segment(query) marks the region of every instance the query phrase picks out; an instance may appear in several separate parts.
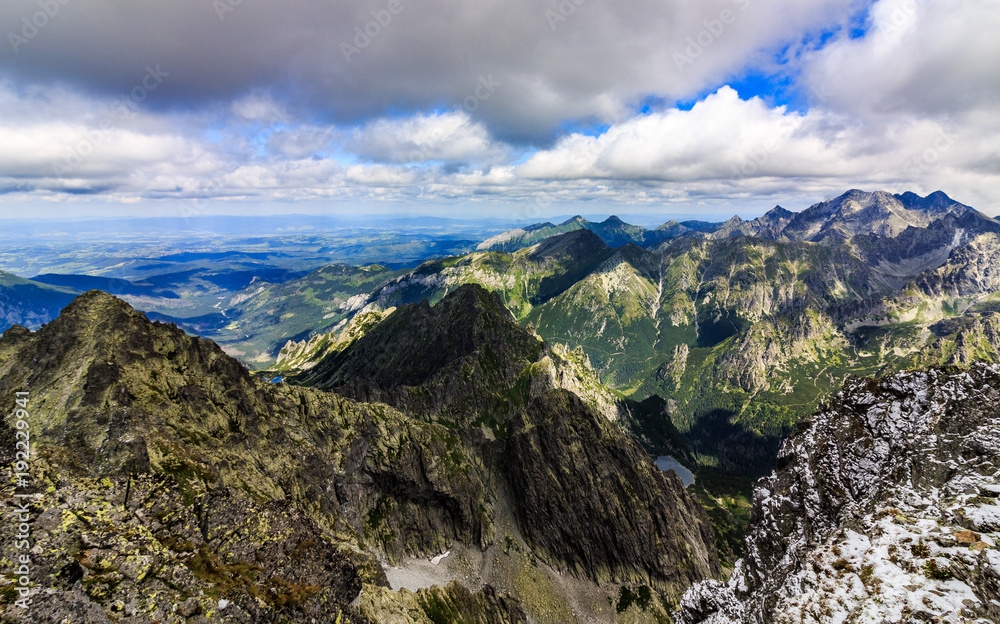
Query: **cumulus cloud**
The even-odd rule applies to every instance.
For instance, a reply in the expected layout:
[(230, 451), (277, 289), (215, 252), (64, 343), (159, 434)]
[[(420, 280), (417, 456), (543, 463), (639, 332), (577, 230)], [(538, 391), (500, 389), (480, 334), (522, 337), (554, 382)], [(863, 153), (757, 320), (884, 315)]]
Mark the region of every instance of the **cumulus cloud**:
[[(8, 26), (10, 50), (0, 55), (0, 196), (21, 201), (99, 197), (111, 202), (167, 200), (321, 201), (343, 199), (437, 205), (465, 201), (527, 206), (559, 213), (563, 204), (584, 202), (668, 211), (674, 206), (731, 212), (778, 201), (798, 208), (851, 187), (928, 192), (939, 189), (992, 214), (1000, 210), (1000, 42), (1000, 4), (995, 0), (875, 0), (862, 13), (863, 32), (855, 31), (861, 0), (543, 0), (369, 0), (350, 2), (231, 0), (125, 4), (114, 0), (71, 0), (24, 32), (39, 10), (38, 0), (11, 0), (0, 4), (0, 23)], [(755, 72), (787, 86), (789, 107), (727, 86)]]
[(673, 110), (636, 117), (615, 125), (599, 136), (569, 135), (554, 148), (537, 153), (520, 168), (521, 175), (530, 178), (582, 178), (616, 180), (644, 180), (677, 183), (711, 180), (734, 181), (749, 177), (794, 177), (847, 178), (866, 177), (876, 170), (895, 171), (908, 146), (914, 143), (932, 143), (940, 129), (932, 124), (906, 124), (899, 128), (887, 129), (876, 138), (869, 135), (869, 129), (836, 115), (815, 111), (807, 113), (790, 112), (784, 107), (771, 108), (759, 98), (741, 99), (735, 89), (724, 87), (687, 110)]
[(527, 179), (588, 182), (603, 181), (623, 191), (638, 184), (684, 189), (690, 196), (763, 196), (798, 195), (805, 189), (826, 194), (854, 186), (931, 191), (943, 187), (991, 211), (1000, 201), (1000, 193), (994, 190), (998, 169), (981, 164), (996, 163), (1000, 128), (983, 120), (972, 127), (958, 127), (928, 118), (902, 117), (877, 126), (840, 114), (818, 109), (803, 113), (766, 105), (760, 98), (741, 99), (733, 88), (724, 87), (687, 110), (674, 110), (631, 118), (596, 137), (577, 134), (567, 136), (551, 149), (538, 152), (517, 169), (520, 176)]
[(493, 139), (487, 129), (481, 124), (474, 122), (464, 111), (428, 115), (419, 114), (412, 117), (399, 119), (378, 119), (351, 133), (345, 144), (345, 149), (363, 158), (382, 163), (407, 163), (433, 161), (443, 161), (451, 163), (490, 163), (503, 161), (509, 151)]
[(842, 37), (803, 57), (804, 82), (826, 107), (856, 115), (877, 116), (910, 115), (955, 117), (982, 108), (995, 110), (1000, 99), (1000, 73), (996, 69), (1000, 54), (1000, 4), (995, 0), (974, 0), (963, 2), (944, 0), (877, 0), (869, 11), (866, 36), (857, 38)]

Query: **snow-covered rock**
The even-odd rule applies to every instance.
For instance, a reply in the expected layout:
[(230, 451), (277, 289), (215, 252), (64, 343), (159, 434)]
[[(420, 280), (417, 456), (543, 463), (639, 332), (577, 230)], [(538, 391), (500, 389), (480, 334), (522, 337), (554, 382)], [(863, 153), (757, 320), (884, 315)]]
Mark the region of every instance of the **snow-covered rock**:
[(1000, 504), (1000, 365), (976, 364), (967, 370), (946, 369), (898, 373), (882, 379), (849, 379), (840, 395), (784, 442), (774, 473), (758, 485), (746, 553), (726, 585), (710, 582), (697, 585), (686, 593), (676, 617), (679, 623), (822, 622), (1000, 622)]

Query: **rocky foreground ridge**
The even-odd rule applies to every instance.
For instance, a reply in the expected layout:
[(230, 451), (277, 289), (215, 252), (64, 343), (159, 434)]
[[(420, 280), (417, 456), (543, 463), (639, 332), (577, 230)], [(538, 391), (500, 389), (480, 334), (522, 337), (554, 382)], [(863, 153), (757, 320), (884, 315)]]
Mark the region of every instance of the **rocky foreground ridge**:
[[(78, 297), (58, 318), (34, 333), (14, 326), (0, 338), (0, 455), (4, 501), (12, 501), (15, 392), (30, 391), (31, 436), (36, 450), (31, 466), (32, 610), (26, 613), (13, 604), (18, 597), (9, 571), (16, 555), (13, 522), (0, 524), (0, 622), (60, 622), (70, 614), (81, 622), (490, 622), (660, 621), (691, 582), (718, 575), (719, 566), (708, 518), (672, 473), (660, 473), (635, 442), (569, 391), (542, 384), (549, 377), (526, 370), (524, 402), (515, 411), (485, 414), (494, 401), (482, 400), (482, 419), (501, 422), (495, 433), (487, 427), (444, 424), (415, 408), (405, 412), (382, 403), (364, 403), (321, 390), (258, 381), (210, 341), (188, 336), (174, 326), (154, 323), (113, 296), (93, 291)], [(447, 553), (432, 586), (396, 591), (385, 574)], [(471, 313), (465, 305), (496, 306), (483, 289), (471, 286), (446, 301), (460, 318)], [(485, 315), (500, 337), (519, 329), (508, 317)], [(544, 352), (546, 345), (526, 333), (519, 344)], [(489, 350), (499, 371), (508, 366)]]
[(746, 555), (727, 584), (707, 580), (688, 591), (676, 618), (679, 623), (904, 622), (1000, 622), (1000, 435), (1000, 365), (977, 363), (968, 369), (940, 368), (894, 374), (880, 380), (852, 378), (834, 399), (783, 443), (775, 473), (757, 485)]

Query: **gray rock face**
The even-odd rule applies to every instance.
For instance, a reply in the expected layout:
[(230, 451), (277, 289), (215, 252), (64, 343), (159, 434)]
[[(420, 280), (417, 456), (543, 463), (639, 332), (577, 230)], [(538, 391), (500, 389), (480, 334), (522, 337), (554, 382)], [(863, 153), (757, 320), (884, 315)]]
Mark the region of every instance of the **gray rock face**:
[(736, 216), (722, 224), (710, 237), (718, 239), (739, 236), (750, 236), (768, 240), (779, 240), (782, 232), (796, 214), (777, 205), (763, 216), (747, 221)]
[(702, 509), (685, 492), (679, 478), (672, 472), (659, 472), (640, 448), (568, 391), (555, 391), (535, 400), (524, 414), (512, 421), (504, 450), (504, 468), (518, 521), (529, 543), (562, 568), (599, 582), (614, 581), (662, 586), (665, 579), (674, 587), (683, 587), (695, 580), (718, 575), (718, 566), (709, 524)]
[(550, 565), (598, 582), (635, 582), (659, 587), (671, 595), (694, 579), (717, 575), (718, 561), (707, 517), (676, 480), (660, 473), (638, 445), (572, 393), (551, 387), (548, 378), (531, 376), (549, 347), (515, 323), (497, 295), (471, 283), (455, 290), (433, 308), (424, 303), (403, 306), (344, 352), (330, 356), (302, 377), (303, 381), (360, 399), (384, 401), (416, 418), (468, 427), (493, 426), (498, 441), (481, 444), (486, 471), (503, 477), (510, 505), (528, 544)]
[(945, 264), (936, 270), (925, 272), (916, 279), (916, 285), (926, 296), (951, 297), (966, 297), (1000, 290), (1000, 236), (986, 234), (976, 238), (968, 244), (953, 251)]
[(775, 472), (755, 490), (753, 518), (747, 541), (747, 553), (727, 586), (714, 583), (697, 585), (687, 593), (678, 616), (678, 622), (792, 622), (816, 612), (832, 622), (849, 615), (859, 621), (929, 621), (939, 617), (952, 622), (996, 620), (1000, 611), (995, 599), (1000, 582), (1000, 508), (995, 501), (1000, 492), (1000, 365), (975, 364), (970, 370), (942, 369), (894, 374), (882, 380), (850, 379), (841, 394), (784, 442)]
[(951, 214), (960, 215), (971, 209), (939, 192), (922, 199), (911, 193), (904, 196), (893, 195), (883, 191), (869, 192), (852, 190), (836, 198), (817, 204), (795, 215), (781, 231), (781, 239), (816, 242), (829, 241), (838, 242), (858, 235), (871, 234), (882, 237), (895, 237), (909, 227), (926, 228), (934, 221)]
[(403, 306), (343, 351), (332, 354), (293, 382), (329, 390), (357, 400), (385, 402), (411, 414), (469, 424), (477, 419), (506, 421), (512, 408), (509, 389), (515, 387), (519, 376), (526, 366), (539, 358), (543, 350), (542, 342), (516, 325), (498, 296), (477, 285), (469, 284), (460, 287), (433, 307), (426, 302)]
[(882, 191), (870, 192), (851, 190), (838, 197), (816, 204), (799, 213), (794, 213), (778, 206), (759, 218), (748, 221), (735, 217), (717, 227), (708, 237), (717, 239), (738, 236), (750, 236), (767, 240), (810, 242), (836, 244), (854, 237), (870, 237), (874, 240), (891, 239), (900, 235), (909, 228), (924, 229), (936, 222), (947, 218), (964, 219), (969, 215), (975, 215), (995, 226), (996, 222), (968, 207), (953, 200), (940, 191), (923, 198), (911, 192), (895, 195)]

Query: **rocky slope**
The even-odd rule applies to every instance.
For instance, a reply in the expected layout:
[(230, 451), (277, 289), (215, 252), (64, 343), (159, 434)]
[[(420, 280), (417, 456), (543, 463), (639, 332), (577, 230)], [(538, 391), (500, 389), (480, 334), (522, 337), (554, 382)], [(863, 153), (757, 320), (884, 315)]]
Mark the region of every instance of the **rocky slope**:
[(299, 373), (310, 369), (330, 354), (341, 351), (366, 333), (394, 311), (394, 306), (384, 310), (371, 310), (341, 321), (328, 333), (318, 333), (309, 339), (298, 342), (290, 340), (284, 345), (278, 355), (274, 366), (270, 370), (276, 373)]
[[(684, 492), (679, 479), (671, 473), (660, 472), (636, 444), (621, 443), (621, 434), (604, 419), (579, 417), (588, 411), (576, 396), (563, 390), (541, 395), (510, 423), (503, 459), (515, 505), (515, 512), (526, 539), (537, 551), (576, 573), (600, 581), (619, 580), (645, 585), (664, 578), (673, 586), (683, 586), (691, 577), (711, 575), (714, 557), (710, 525), (706, 520), (695, 525), (688, 518), (701, 518), (704, 512)], [(580, 535), (583, 539), (570, 541), (562, 538), (563, 531)], [(565, 492), (565, 496), (553, 499), (552, 491)], [(595, 518), (604, 518), (606, 522), (593, 522)]]
[[(338, 397), (286, 387), (261, 385), (211, 342), (187, 337), (175, 327), (152, 324), (122, 302), (95, 290), (80, 297), (57, 319), (33, 335), (14, 327), (0, 340), (0, 389), (5, 413), (11, 414), (15, 391), (30, 390), (32, 437), (38, 448), (35, 526), (42, 571), (71, 569), (73, 581), (62, 585), (39, 584), (46, 604), (57, 613), (75, 603), (99, 614), (139, 617), (142, 612), (171, 616), (177, 604), (187, 601), (194, 612), (215, 610), (201, 594), (231, 601), (231, 614), (248, 613), (246, 622), (275, 617), (280, 621), (309, 621), (309, 617), (367, 619), (349, 605), (364, 583), (386, 584), (376, 555), (398, 559), (408, 552), (437, 551), (456, 538), (477, 544), (492, 525), (481, 507), (483, 500), (482, 470), (466, 458), (445, 451), (459, 441), (442, 428), (414, 422), (385, 407), (354, 404)], [(341, 554), (309, 565), (274, 567), (296, 549)], [(256, 547), (266, 534), (278, 540), (273, 553)], [(391, 501), (393, 509), (373, 515), (372, 510)], [(138, 559), (143, 565), (130, 573), (123, 566)], [(174, 583), (178, 574), (201, 582)], [(42, 517), (53, 518), (56, 524), (38, 524)], [(246, 527), (237, 536), (230, 533), (233, 526)], [(332, 573), (339, 579), (327, 593)]]
[[(30, 391), (31, 433), (38, 450), (32, 465), (31, 527), (35, 581), (31, 618), (12, 604), (18, 596), (7, 578), (0, 589), (0, 612), (5, 621), (55, 621), (68, 613), (88, 614), (85, 621), (279, 621), (521, 622), (559, 612), (564, 622), (586, 617), (615, 622), (616, 612), (577, 596), (617, 596), (620, 587), (643, 589), (659, 598), (644, 607), (624, 604), (633, 621), (652, 621), (692, 581), (719, 573), (707, 519), (673, 475), (660, 474), (641, 450), (606, 419), (565, 391), (539, 388), (533, 401), (511, 419), (508, 438), (492, 440), (479, 428), (444, 425), (379, 404), (360, 403), (329, 392), (258, 381), (211, 342), (187, 336), (175, 327), (151, 323), (118, 299), (93, 291), (75, 300), (59, 318), (33, 334), (15, 326), (0, 339), (0, 408), (11, 417), (16, 391)], [(390, 590), (385, 570), (451, 551), (460, 554), (430, 582), (420, 582), (411, 592)], [(548, 466), (549, 470), (514, 481), (502, 466)], [(14, 524), (4, 523), (2, 559), (14, 560)], [(586, 445), (608, 466), (599, 473), (576, 451)], [(567, 472), (589, 483), (589, 490), (560, 490)], [(3, 456), (5, 501), (12, 501), (11, 457)], [(564, 521), (575, 507), (589, 512), (557, 526), (542, 521), (551, 512)], [(6, 455), (15, 436), (6, 418), (0, 430)], [(568, 450), (562, 455), (541, 455), (554, 444)], [(624, 508), (640, 508), (639, 514), (621, 515)], [(533, 349), (543, 343), (528, 334)], [(603, 503), (588, 506), (589, 495)]]
[[(574, 352), (545, 344), (538, 336), (518, 326), (499, 296), (471, 283), (457, 287), (433, 307), (426, 299), (418, 304), (405, 304), (378, 323), (343, 338), (339, 347), (291, 379), (294, 383), (330, 389), (357, 400), (385, 402), (416, 415), (440, 422), (487, 427), (500, 434), (513, 413), (525, 406), (530, 399), (552, 388), (565, 388), (579, 395), (594, 409), (610, 420), (628, 420), (638, 407), (601, 383), (581, 349)], [(684, 453), (680, 446), (672, 450)]]
[(849, 621), (853, 622), (920, 621), (979, 622), (1000, 620), (1000, 549), (1000, 510), (996, 498), (1000, 493), (1000, 365), (976, 363), (969, 369), (933, 369), (893, 374), (880, 380), (852, 378), (835, 398), (783, 444), (775, 472), (757, 485), (746, 556), (726, 586), (712, 581), (695, 586), (686, 595), (677, 619), (682, 623)]
[(557, 225), (549, 222), (535, 224), (507, 231), (487, 239), (477, 246), (476, 251), (495, 251), (512, 252), (538, 243), (547, 238), (568, 232), (586, 229), (585, 225), (590, 222), (578, 216), (567, 220)]

